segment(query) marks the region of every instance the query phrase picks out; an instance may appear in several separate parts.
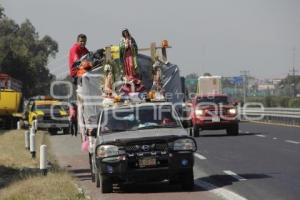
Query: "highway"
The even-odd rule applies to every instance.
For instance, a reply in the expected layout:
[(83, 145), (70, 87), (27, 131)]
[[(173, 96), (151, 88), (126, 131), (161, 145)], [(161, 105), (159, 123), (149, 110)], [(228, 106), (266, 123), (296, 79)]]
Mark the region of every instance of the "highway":
[[(199, 148), (198, 153), (207, 159), (202, 160), (198, 159), (196, 166), (209, 176), (200, 179), (202, 180), (211, 183), (217, 187), (224, 187), (235, 192), (245, 198), (250, 199), (299, 199), (300, 193), (300, 134), (300, 128), (292, 128), (273, 125), (266, 125), (251, 123), (241, 123), (240, 128), (240, 136), (234, 137), (224, 136), (223, 131), (203, 132), (202, 137), (197, 138), (197, 143)], [(229, 174), (236, 174), (236, 176)]]
[(102, 195), (92, 182), (89, 175), (87, 155), (80, 150), (80, 137), (75, 138), (69, 135), (59, 135), (50, 137), (52, 148), (61, 166), (73, 172), (74, 176), (78, 178), (78, 183), (92, 199), (170, 199), (174, 200), (179, 199), (231, 199), (242, 200), (246, 199), (283, 200), (298, 200), (300, 195), (300, 128), (296, 128), (273, 125), (268, 125), (253, 123), (240, 123), (240, 136), (226, 136), (224, 131), (202, 131), (200, 137), (196, 138), (198, 150), (195, 154), (195, 165), (194, 170), (196, 187), (193, 192), (182, 192), (179, 187), (173, 186), (168, 186), (166, 183), (145, 185), (130, 186), (124, 190), (111, 194)]

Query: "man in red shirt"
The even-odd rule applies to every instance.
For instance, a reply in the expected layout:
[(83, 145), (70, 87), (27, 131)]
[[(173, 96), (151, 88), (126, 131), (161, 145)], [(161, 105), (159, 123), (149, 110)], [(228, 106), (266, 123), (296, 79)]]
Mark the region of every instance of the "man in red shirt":
[(77, 61), (83, 56), (89, 52), (87, 48), (85, 47), (87, 39), (86, 35), (82, 34), (79, 34), (77, 37), (77, 41), (72, 47), (69, 52), (69, 65), (70, 75), (74, 80), (76, 84), (76, 75), (78, 70), (74, 65), (76, 61)]

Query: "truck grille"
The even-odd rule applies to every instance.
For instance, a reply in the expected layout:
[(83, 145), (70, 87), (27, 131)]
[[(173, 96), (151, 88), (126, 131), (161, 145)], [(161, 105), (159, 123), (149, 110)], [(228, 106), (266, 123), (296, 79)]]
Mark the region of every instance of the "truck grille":
[(45, 115), (43, 116), (43, 120), (51, 120), (49, 121), (53, 120), (51, 121), (56, 120), (54, 121), (68, 120), (68, 118), (64, 116), (62, 116), (58, 114), (54, 114), (54, 116), (49, 115)]
[[(128, 164), (128, 168), (133, 169), (146, 168), (150, 168), (167, 167), (168, 165), (168, 144), (166, 143), (154, 143), (149, 142), (147, 143), (130, 144), (126, 146), (125, 145), (126, 154), (127, 152)], [(145, 159), (146, 158), (150, 158), (155, 159), (155, 164), (150, 166), (141, 166), (141, 159)]]
[(142, 144), (130, 145), (125, 147), (126, 152), (131, 153), (139, 152), (143, 152), (160, 151), (167, 151), (168, 149), (168, 144), (166, 143), (156, 143), (158, 144), (152, 143), (148, 143), (150, 144)]
[(216, 110), (212, 109), (207, 111), (209, 112), (205, 115), (210, 116), (215, 116), (218, 115), (216, 116), (225, 115), (228, 113), (228, 109), (220, 109)]

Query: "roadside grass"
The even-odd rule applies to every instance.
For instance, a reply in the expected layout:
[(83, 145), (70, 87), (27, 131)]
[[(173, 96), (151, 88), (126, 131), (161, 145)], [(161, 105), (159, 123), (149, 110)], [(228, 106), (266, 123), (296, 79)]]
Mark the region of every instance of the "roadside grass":
[[(73, 180), (68, 173), (62, 171), (60, 172), (50, 173), (45, 177), (40, 175), (30, 176), (24, 179), (15, 182), (11, 184), (8, 188), (4, 189), (3, 196), (3, 200), (17, 200), (21, 199), (32, 200), (54, 200), (58, 199), (83, 200), (85, 199), (83, 194), (78, 192), (74, 185), (72, 184)], [(2, 194), (1, 197), (2, 200)]]
[(53, 168), (49, 171), (47, 176), (42, 176), (39, 170), (39, 148), (42, 143), (47, 145), (50, 148), (47, 136), (44, 132), (39, 131), (36, 135), (36, 159), (32, 159), (29, 151), (25, 149), (24, 140), (24, 130), (12, 130), (10, 131), (0, 131), (0, 200), (58, 200), (62, 199), (71, 200), (85, 200), (84, 194), (80, 193), (74, 184), (75, 181), (68, 172), (59, 169), (55, 162), (55, 157), (48, 153), (48, 159), (51, 161)]
[[(39, 152), (39, 148), (36, 149), (37, 157), (35, 160), (31, 159), (31, 155), (29, 151), (25, 149), (24, 134), (24, 130), (12, 130), (10, 131), (1, 131), (2, 133), (0, 136), (0, 165), (9, 166), (15, 168), (21, 168), (25, 167), (30, 168), (37, 168), (39, 163)], [(36, 148), (37, 146), (38, 148), (41, 143), (41, 134), (36, 134)]]

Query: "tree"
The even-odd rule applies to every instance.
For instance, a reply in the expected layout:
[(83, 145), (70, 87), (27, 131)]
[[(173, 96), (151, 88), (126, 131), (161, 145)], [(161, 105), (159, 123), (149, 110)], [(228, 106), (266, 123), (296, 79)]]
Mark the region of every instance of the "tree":
[(4, 9), (0, 4), (0, 19), (4, 17), (5, 16), (4, 13)]
[(212, 76), (210, 73), (206, 72), (202, 75), (205, 76)]
[(49, 56), (55, 57), (55, 55), (58, 51), (58, 45), (51, 37), (47, 35), (40, 39), (39, 36), (34, 27), (28, 19), (20, 25), (16, 24), (14, 20), (5, 17), (3, 13), (4, 9), (0, 6), (0, 68), (2, 72), (6, 73), (23, 82), (23, 95), (26, 97), (37, 95), (45, 95), (49, 94), (51, 82), (55, 79), (54, 75), (50, 73), (48, 68), (46, 68)]
[[(300, 77), (299, 75), (291, 76), (293, 75), (288, 75), (288, 76), (280, 81), (276, 87), (277, 93), (282, 96), (290, 96), (297, 95), (300, 91), (298, 86), (300, 83)], [(294, 87), (294, 83), (295, 85), (295, 91), (293, 91)], [(295, 94), (292, 93), (296, 92), (295, 93)]]

